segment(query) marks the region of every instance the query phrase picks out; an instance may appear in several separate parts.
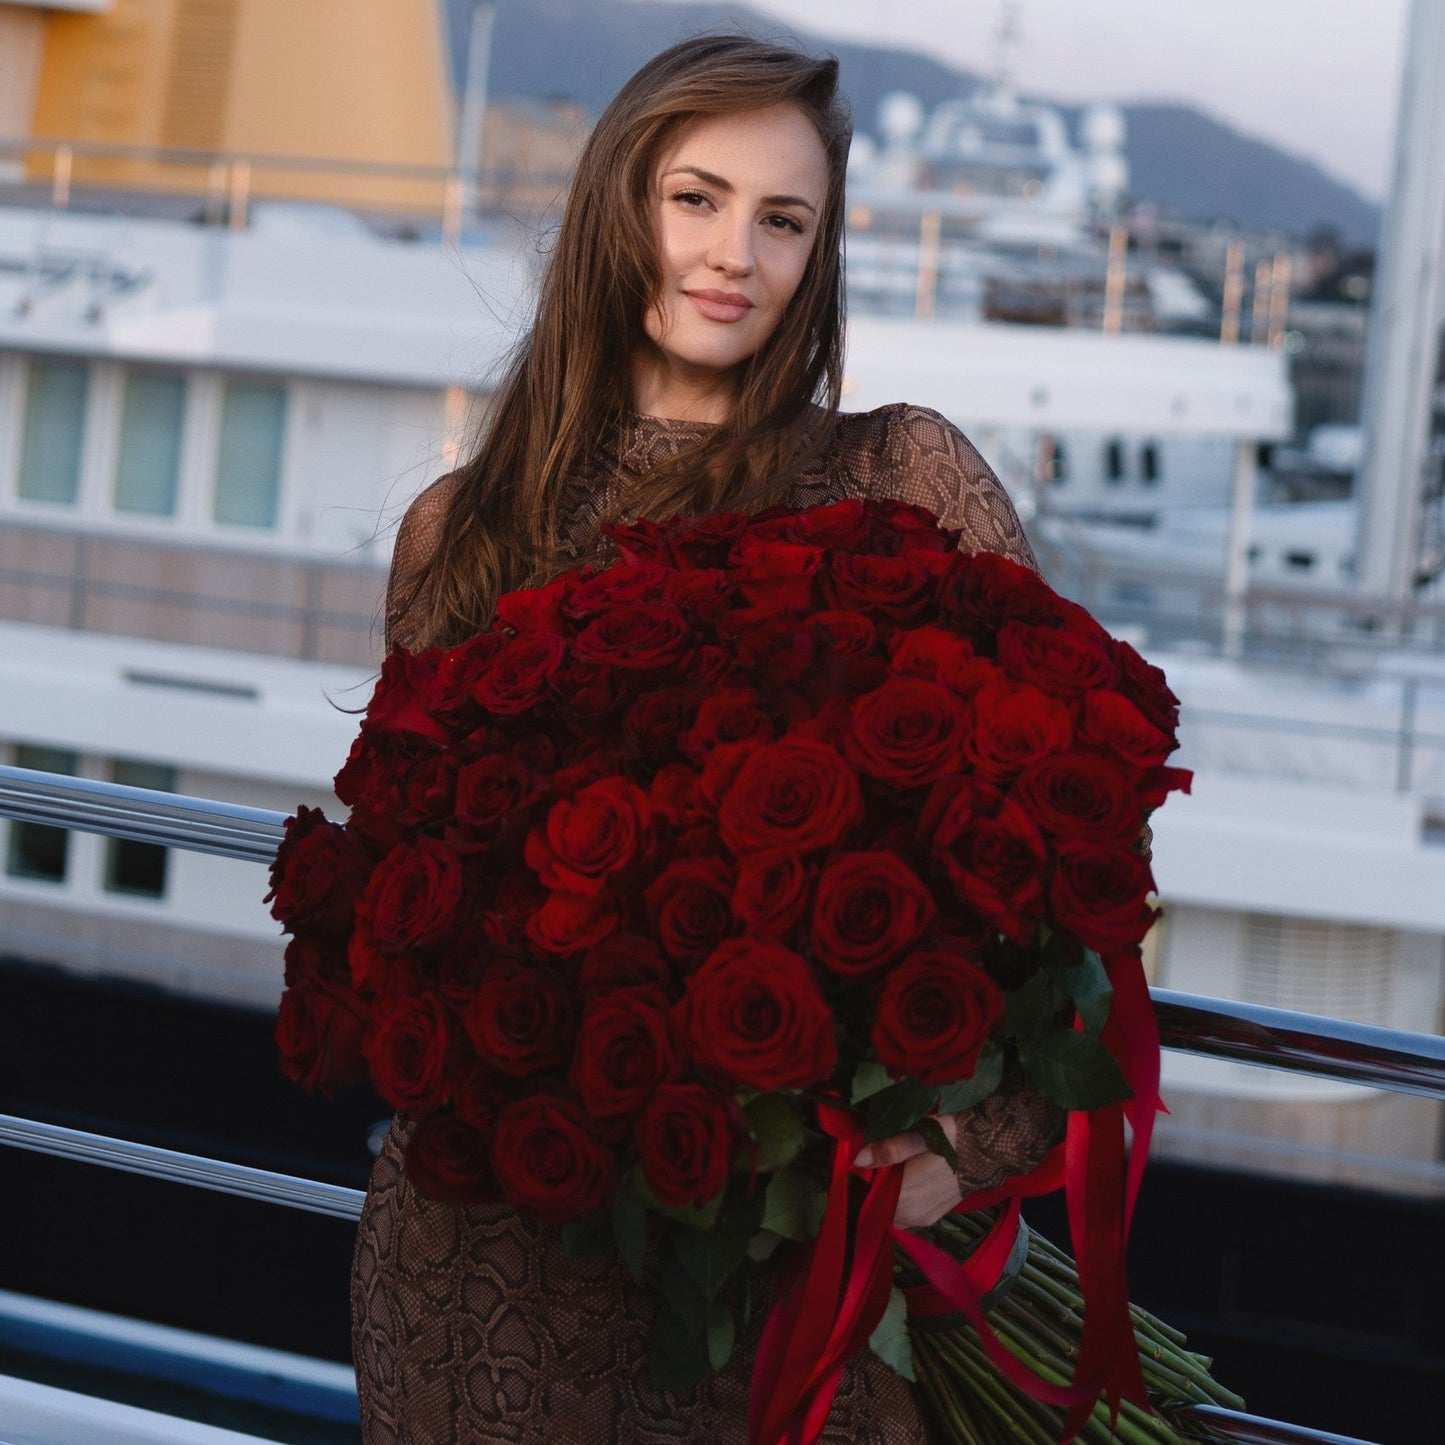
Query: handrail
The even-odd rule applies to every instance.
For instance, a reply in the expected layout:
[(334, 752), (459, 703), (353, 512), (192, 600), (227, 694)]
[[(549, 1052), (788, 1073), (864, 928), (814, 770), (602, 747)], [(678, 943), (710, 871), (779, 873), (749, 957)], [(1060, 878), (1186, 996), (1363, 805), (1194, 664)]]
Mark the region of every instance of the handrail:
[(219, 1192), (343, 1218), (358, 1219), (365, 1196), (363, 1191), (290, 1175), (7, 1114), (0, 1114), (0, 1144), (150, 1177), (184, 1183)]
[[(1152, 989), (1163, 1047), (1177, 1050), (1445, 1100), (1445, 1038), (1232, 1001)], [(284, 814), (101, 781), (0, 765), (0, 817), (78, 829), (269, 864), (282, 837)]]

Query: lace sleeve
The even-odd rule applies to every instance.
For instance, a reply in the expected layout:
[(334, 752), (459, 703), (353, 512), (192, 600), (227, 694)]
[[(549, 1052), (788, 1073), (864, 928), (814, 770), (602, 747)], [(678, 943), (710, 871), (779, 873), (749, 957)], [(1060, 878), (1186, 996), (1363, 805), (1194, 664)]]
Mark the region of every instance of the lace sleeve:
[(395, 541), (385, 596), (385, 645), (388, 653), (396, 644), (413, 651), (426, 644), (420, 630), (426, 609), (423, 591), (423, 569), (436, 549), (454, 487), (453, 475), (449, 474), (432, 483), (415, 498), (402, 518)]
[(957, 1119), (955, 1150), (958, 1161), (956, 1176), (962, 1196), (995, 1187), (1014, 1175), (1024, 1173), (1038, 1165), (1063, 1135), (1066, 1120), (1064, 1110), (1016, 1079), (1006, 1079), (1003, 1087)]
[(891, 417), (887, 448), (889, 493), (901, 500), (924, 506), (935, 513), (944, 527), (959, 532), (962, 551), (994, 551), (1038, 572), (1038, 564), (1009, 496), (991, 468), (965, 435), (938, 412), (915, 406), (898, 407)]

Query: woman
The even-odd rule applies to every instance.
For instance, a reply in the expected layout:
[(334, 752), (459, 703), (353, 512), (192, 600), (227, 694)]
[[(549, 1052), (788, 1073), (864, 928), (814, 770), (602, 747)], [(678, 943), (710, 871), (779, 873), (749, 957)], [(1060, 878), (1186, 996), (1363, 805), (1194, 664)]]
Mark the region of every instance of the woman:
[[(501, 388), (477, 456), (419, 496), (401, 525), (386, 602), (389, 645), (454, 645), (484, 628), (498, 595), (586, 560), (607, 561), (598, 526), (611, 517), (807, 505), (856, 496), (897, 497), (930, 507), (970, 550), (992, 549), (1032, 566), (1033, 558), (1005, 492), (966, 438), (936, 413), (900, 405), (853, 417), (838, 414), (842, 359), (841, 250), (849, 121), (836, 87), (838, 64), (738, 36), (690, 39), (652, 60), (629, 81), (599, 121), (583, 153), (529, 334)], [(460, 1442), (743, 1442), (760, 1311), (726, 1369), (683, 1397), (650, 1391), (644, 1366), (651, 1310), (620, 1263), (566, 1259), (558, 1240), (503, 1207), (460, 1209), (416, 1197), (400, 1168), (408, 1124), (399, 1119), (377, 1164), (358, 1238), (353, 1294), (355, 1352), (366, 1445)], [(958, 1174), (911, 1134), (872, 1145), (872, 1163), (904, 1165), (899, 1224), (932, 1223), (968, 1193), (1038, 1162), (1060, 1121), (1038, 1097), (1016, 1092), (944, 1124), (958, 1144)], [(926, 1437), (907, 1383), (865, 1350), (845, 1371), (824, 1440), (915, 1445)]]

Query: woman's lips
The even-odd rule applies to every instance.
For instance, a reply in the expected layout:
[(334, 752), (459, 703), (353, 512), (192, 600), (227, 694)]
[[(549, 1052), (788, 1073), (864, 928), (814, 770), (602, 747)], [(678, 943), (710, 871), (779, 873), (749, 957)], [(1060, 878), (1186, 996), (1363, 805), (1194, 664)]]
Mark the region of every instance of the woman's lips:
[(753, 307), (753, 303), (740, 294), (713, 290), (694, 290), (685, 293), (702, 316), (713, 321), (732, 323), (742, 320)]

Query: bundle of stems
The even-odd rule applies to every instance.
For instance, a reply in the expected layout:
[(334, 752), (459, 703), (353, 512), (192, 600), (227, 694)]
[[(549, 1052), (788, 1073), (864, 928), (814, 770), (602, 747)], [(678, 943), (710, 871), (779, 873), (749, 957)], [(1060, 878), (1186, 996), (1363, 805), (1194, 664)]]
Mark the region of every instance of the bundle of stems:
[[(1003, 1379), (985, 1353), (973, 1328), (959, 1315), (936, 1321), (909, 1322), (919, 1392), (930, 1421), (930, 1438), (942, 1445), (1059, 1445), (1064, 1411), (1039, 1403)], [(1209, 1376), (1210, 1359), (1190, 1351), (1182, 1334), (1131, 1304), (1133, 1326), (1154, 1415), (1126, 1401), (1112, 1422), (1108, 1405), (1101, 1398), (1077, 1438), (1079, 1445), (1102, 1445), (1114, 1439), (1125, 1445), (1184, 1445), (1187, 1437), (1174, 1425), (1173, 1412), (1199, 1403), (1242, 1411), (1244, 1402)], [(1017, 1357), (1047, 1381), (1066, 1384), (1073, 1376), (1082, 1322), (1082, 1296), (1075, 1266), (1069, 1256), (1034, 1232), (1021, 1270), (988, 1311), (988, 1319), (999, 1338)], [(991, 1221), (987, 1213), (946, 1217), (931, 1232), (937, 1243), (960, 1259), (969, 1252)], [(917, 1277), (905, 1273), (899, 1282), (912, 1283)]]

